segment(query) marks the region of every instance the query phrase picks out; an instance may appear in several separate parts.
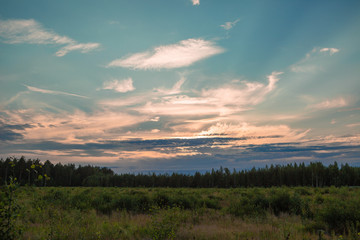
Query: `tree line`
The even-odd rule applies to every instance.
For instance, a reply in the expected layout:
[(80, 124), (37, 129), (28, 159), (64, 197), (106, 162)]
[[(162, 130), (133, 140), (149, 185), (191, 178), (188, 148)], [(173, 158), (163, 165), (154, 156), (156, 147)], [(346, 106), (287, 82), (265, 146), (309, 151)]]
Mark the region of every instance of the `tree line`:
[(210, 188), (217, 187), (221, 188), (250, 187), (293, 186), (311, 186), (315, 187), (334, 186), (360, 186), (360, 167), (356, 167), (350, 166), (346, 163), (339, 166), (337, 162), (326, 166), (320, 162), (300, 163), (301, 164), (272, 165), (261, 168), (253, 168), (249, 170), (239, 170), (220, 167), (219, 169), (208, 171), (204, 173), (197, 172), (193, 175), (180, 173), (164, 174), (158, 174), (152, 173), (146, 174), (142, 173), (134, 174), (116, 174), (109, 168), (88, 165), (84, 166), (72, 164), (65, 164), (57, 163), (55, 165), (48, 160), (42, 163), (39, 159), (30, 159), (11, 157), (4, 159), (0, 159), (0, 184), (3, 185), (8, 183), (11, 178), (15, 179), (20, 185), (39, 186), (88, 186), (117, 187), (195, 187)]

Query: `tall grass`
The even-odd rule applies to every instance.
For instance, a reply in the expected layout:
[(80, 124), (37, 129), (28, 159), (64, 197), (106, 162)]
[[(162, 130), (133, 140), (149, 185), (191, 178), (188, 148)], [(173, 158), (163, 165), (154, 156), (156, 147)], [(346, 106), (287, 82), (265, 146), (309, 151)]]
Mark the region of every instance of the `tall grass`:
[(16, 192), (15, 198), (22, 207), (15, 224), (22, 227), (23, 233), (18, 239), (355, 239), (360, 240), (360, 189), (344, 187), (340, 188), (331, 187), (318, 189), (305, 187), (293, 188), (248, 188), (226, 189), (182, 189), (160, 188), (87, 188), (81, 187), (77, 188), (53, 187), (45, 188), (21, 187)]

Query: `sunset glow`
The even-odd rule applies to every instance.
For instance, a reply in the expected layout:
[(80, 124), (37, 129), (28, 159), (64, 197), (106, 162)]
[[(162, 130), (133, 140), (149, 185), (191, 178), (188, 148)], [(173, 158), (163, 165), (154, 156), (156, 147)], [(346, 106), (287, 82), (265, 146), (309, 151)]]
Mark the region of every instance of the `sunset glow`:
[(208, 1), (190, 0), (168, 1), (1, 1), (0, 15), (0, 157), (22, 156), (55, 162), (97, 165), (111, 167), (115, 172), (178, 171), (208, 170), (222, 166), (238, 169), (282, 163), (320, 161), (326, 164), (336, 161), (360, 166), (360, 1), (285, 1)]

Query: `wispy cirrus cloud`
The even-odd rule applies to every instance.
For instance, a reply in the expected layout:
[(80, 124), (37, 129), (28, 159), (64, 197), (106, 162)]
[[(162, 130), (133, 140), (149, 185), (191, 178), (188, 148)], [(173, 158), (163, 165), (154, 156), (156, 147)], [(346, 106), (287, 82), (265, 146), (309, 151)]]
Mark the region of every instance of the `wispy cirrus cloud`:
[(88, 97), (76, 94), (59, 91), (56, 91), (44, 89), (39, 88), (26, 85), (23, 86), (26, 86), (28, 90), (34, 92), (38, 92), (47, 94), (62, 95), (72, 96), (82, 98), (88, 98)]
[(39, 23), (33, 19), (14, 19), (10, 20), (0, 20), (0, 41), (9, 44), (44, 44), (61, 45), (65, 45), (55, 53), (56, 56), (61, 57), (72, 51), (79, 51), (85, 53), (99, 48), (101, 44), (97, 43), (80, 43), (66, 36), (62, 36), (57, 34), (51, 30), (46, 29)]
[(132, 78), (126, 78), (128, 79), (121, 80), (117, 80), (117, 79), (109, 81), (104, 82), (103, 85), (102, 89), (114, 90), (114, 91), (123, 93), (135, 90), (135, 87), (133, 86), (133, 82)]
[(308, 73), (315, 72), (322, 69), (321, 64), (324, 60), (324, 57), (328, 56), (332, 56), (340, 51), (340, 49), (336, 48), (319, 48), (317, 47), (312, 49), (312, 51), (308, 52), (304, 58), (295, 64), (294, 64), (290, 66), (290, 70), (293, 72), (300, 73), (305, 72), (303, 73), (310, 72)]
[(241, 19), (236, 19), (235, 21), (229, 22), (225, 22), (225, 24), (219, 26), (226, 30), (229, 30), (233, 28), (240, 20)]
[(345, 107), (349, 105), (349, 101), (346, 99), (342, 97), (338, 97), (338, 98), (324, 100), (324, 101), (314, 104), (308, 106), (308, 108), (313, 109), (321, 110), (326, 109), (338, 108)]
[(182, 77), (181, 75), (180, 80), (177, 81), (171, 89), (159, 88), (155, 88), (154, 90), (159, 93), (163, 94), (168, 95), (178, 94), (181, 93), (181, 88), (184, 83), (186, 80), (186, 79), (183, 75)]
[(168, 69), (179, 68), (189, 66), (194, 63), (212, 56), (218, 54), (223, 53), (225, 50), (214, 43), (214, 42), (201, 39), (187, 39), (175, 44), (160, 46), (148, 51), (137, 53), (123, 58), (117, 59), (111, 62), (106, 66), (111, 67), (120, 67), (136, 69), (141, 69), (145, 70), (150, 69)]

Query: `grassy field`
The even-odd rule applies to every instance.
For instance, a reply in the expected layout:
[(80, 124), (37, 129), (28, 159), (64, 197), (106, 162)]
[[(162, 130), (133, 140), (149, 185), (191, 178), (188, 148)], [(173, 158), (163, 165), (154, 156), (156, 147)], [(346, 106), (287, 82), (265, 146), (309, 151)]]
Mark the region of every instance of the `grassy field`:
[(58, 187), (21, 187), (14, 190), (10, 208), (7, 200), (10, 195), (6, 195), (8, 190), (3, 187), (1, 191), (1, 197), (2, 217), (7, 216), (4, 212), (11, 211), (11, 225), (2, 226), (1, 231), (10, 226), (14, 239), (155, 239), (300, 239), (360, 239), (360, 188), (341, 187), (317, 188), (304, 187), (215, 189), (159, 188), (94, 188), (76, 187), (72, 188)]

